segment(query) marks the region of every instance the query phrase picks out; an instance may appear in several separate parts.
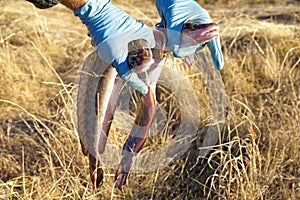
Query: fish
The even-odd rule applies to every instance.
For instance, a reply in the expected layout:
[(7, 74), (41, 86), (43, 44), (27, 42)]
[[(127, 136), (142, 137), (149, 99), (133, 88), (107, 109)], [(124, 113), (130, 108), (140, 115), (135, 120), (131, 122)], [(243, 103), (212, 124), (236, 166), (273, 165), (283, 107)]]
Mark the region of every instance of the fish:
[(203, 44), (206, 42), (218, 37), (219, 35), (219, 25), (215, 23), (210, 23), (206, 24), (193, 22), (191, 21), (187, 21), (189, 22), (184, 23), (182, 30), (180, 46), (183, 47), (187, 47), (191, 45), (199, 44)]

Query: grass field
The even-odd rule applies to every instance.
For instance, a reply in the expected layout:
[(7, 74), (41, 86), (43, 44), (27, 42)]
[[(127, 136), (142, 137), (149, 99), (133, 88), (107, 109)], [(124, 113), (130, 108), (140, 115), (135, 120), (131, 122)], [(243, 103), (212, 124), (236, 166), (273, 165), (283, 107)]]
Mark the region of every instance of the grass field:
[[(224, 144), (217, 147), (207, 159), (197, 159), (197, 149), (199, 141), (195, 140), (191, 149), (181, 158), (169, 166), (151, 173), (139, 174), (131, 174), (123, 192), (114, 189), (114, 169), (104, 166), (105, 181), (101, 189), (94, 189), (90, 183), (87, 158), (83, 156), (72, 120), (72, 96), (76, 86), (75, 81), (79, 68), (88, 54), (93, 50), (85, 26), (68, 10), (60, 5), (44, 11), (36, 9), (29, 3), (22, 0), (1, 0), (0, 5), (1, 9), (0, 18), (0, 176), (0, 199), (157, 199), (242, 199), (293, 200), (300, 199), (300, 12), (299, 1), (212, 1), (199, 1), (210, 13), (213, 20), (219, 23), (225, 66), (221, 72), (225, 86), (227, 98), (227, 113), (224, 131)], [(151, 26), (160, 21), (152, 1), (131, 0), (127, 1), (115, 0), (113, 2), (132, 16)], [(201, 105), (208, 101), (204, 91), (196, 91)], [(195, 88), (202, 84), (199, 75), (193, 75), (191, 81)]]

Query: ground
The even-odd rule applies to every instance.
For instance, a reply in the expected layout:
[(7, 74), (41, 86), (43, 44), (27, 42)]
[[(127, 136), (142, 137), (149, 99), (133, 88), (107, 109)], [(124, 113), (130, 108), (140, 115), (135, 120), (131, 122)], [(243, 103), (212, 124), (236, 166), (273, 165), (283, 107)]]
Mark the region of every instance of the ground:
[[(86, 56), (93, 50), (85, 27), (73, 13), (60, 5), (47, 10), (38, 10), (29, 3), (24, 1), (2, 0), (0, 4), (2, 11), (0, 15), (0, 147), (0, 199), (143, 199), (300, 199), (300, 165), (299, 148), (300, 80), (300, 34), (299, 1), (283, 1), (272, 4), (252, 4), (233, 1), (210, 4), (204, 4), (214, 21), (218, 22), (220, 26), (222, 48), (226, 65), (221, 72), (226, 92), (226, 122), (224, 130), (223, 145), (217, 146), (208, 159), (198, 158), (197, 150), (209, 116), (206, 111), (201, 117), (199, 132), (188, 152), (171, 165), (151, 173), (139, 174), (131, 174), (123, 192), (113, 189), (114, 169), (104, 166), (105, 181), (101, 189), (95, 189), (91, 186), (88, 173), (88, 160), (82, 154), (72, 118), (72, 96), (75, 90), (77, 73)], [(113, 3), (151, 27), (160, 20), (152, 1), (123, 1), (115, 0)], [(209, 98), (200, 75), (183, 66), (178, 66), (188, 77), (194, 88), (204, 88), (196, 91), (201, 109), (209, 109)]]

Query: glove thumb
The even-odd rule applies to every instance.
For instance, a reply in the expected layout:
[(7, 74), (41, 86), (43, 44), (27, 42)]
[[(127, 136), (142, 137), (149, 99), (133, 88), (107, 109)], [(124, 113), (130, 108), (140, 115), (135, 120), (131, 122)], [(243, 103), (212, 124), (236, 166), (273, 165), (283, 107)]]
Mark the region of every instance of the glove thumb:
[(121, 76), (122, 79), (130, 85), (133, 89), (138, 91), (139, 92), (143, 94), (147, 94), (148, 92), (148, 88), (146, 84), (141, 80), (135, 72), (132, 72), (130, 71), (126, 73)]
[(222, 52), (220, 42), (220, 37), (217, 38), (212, 40), (211, 40), (207, 42), (207, 45), (211, 53), (211, 56), (214, 63), (216, 69), (220, 70), (222, 69), (224, 65), (224, 61)]

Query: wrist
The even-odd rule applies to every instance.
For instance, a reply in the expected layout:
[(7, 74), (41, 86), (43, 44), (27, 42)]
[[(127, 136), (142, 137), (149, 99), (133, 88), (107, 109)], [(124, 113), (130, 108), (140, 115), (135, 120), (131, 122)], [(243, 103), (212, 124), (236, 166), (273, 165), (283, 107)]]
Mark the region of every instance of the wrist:
[(78, 9), (84, 5), (88, 0), (61, 0), (61, 4), (62, 4), (73, 11), (77, 10)]

